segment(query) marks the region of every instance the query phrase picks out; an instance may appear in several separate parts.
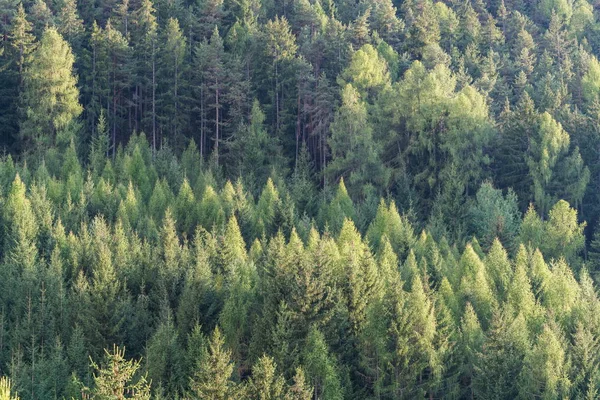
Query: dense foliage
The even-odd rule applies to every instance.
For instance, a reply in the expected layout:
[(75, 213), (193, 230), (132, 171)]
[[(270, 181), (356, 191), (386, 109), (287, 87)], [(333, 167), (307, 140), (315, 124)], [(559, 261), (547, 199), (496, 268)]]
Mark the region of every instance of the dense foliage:
[(600, 26), (596, 6), (587, 0), (359, 0), (94, 0), (0, 0), (0, 145), (5, 149), (0, 161), (0, 377), (0, 400), (27, 399), (375, 399), (446, 398), (464, 399), (563, 398), (592, 399), (600, 396), (600, 301), (595, 290), (600, 271), (600, 167)]

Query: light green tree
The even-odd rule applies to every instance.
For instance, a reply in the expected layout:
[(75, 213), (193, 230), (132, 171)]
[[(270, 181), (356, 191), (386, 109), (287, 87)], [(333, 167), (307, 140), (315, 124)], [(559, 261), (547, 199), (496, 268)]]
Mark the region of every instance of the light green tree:
[(11, 382), (8, 378), (4, 377), (0, 377), (0, 400), (19, 400), (19, 397), (15, 395), (14, 397), (11, 393), (11, 386), (12, 388)]
[(213, 332), (210, 339), (208, 351), (204, 358), (198, 361), (197, 368), (190, 385), (193, 397), (200, 400), (226, 400), (236, 398), (242, 394), (240, 387), (231, 380), (233, 372), (234, 366), (231, 360), (231, 353), (224, 346), (224, 340), (218, 327)]
[(569, 363), (566, 357), (563, 343), (551, 327), (545, 326), (533, 348), (526, 355), (524, 361), (524, 365), (518, 380), (519, 386), (519, 397), (524, 399), (537, 398), (547, 399), (568, 397), (570, 391), (571, 383), (568, 377), (569, 373)]
[(39, 150), (54, 143), (57, 135), (71, 126), (82, 112), (82, 108), (79, 102), (79, 91), (77, 85), (77, 78), (73, 72), (74, 56), (69, 45), (54, 28), (46, 28), (37, 48), (31, 55), (31, 61), (24, 71), (24, 85), (22, 97), (23, 119), (21, 127), (21, 136), (24, 141), (34, 146)]
[(330, 176), (330, 180), (336, 180), (343, 176), (354, 194), (365, 196), (368, 192), (372, 181), (380, 188), (386, 188), (389, 180), (389, 172), (380, 159), (380, 144), (373, 139), (373, 130), (367, 112), (367, 107), (358, 90), (350, 84), (346, 84), (342, 90), (342, 103), (331, 126), (331, 135), (330, 144), (332, 155), (332, 160), (328, 166), (326, 173)]
[(150, 385), (146, 380), (144, 375), (140, 378), (136, 378), (136, 374), (141, 365), (141, 361), (125, 360), (125, 349), (114, 346), (112, 353), (105, 349), (105, 360), (101, 366), (92, 361), (92, 366), (96, 371), (94, 374), (94, 386), (90, 391), (92, 399), (103, 400), (120, 400), (129, 399), (150, 400)]

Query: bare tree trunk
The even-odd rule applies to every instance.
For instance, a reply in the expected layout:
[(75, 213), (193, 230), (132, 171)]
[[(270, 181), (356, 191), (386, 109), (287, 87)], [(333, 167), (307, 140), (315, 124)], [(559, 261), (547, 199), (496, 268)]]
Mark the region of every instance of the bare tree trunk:
[(115, 73), (113, 69), (113, 123), (112, 136), (113, 148), (113, 152), (112, 156), (114, 161), (116, 154), (116, 100), (116, 71)]
[(276, 132), (279, 133), (280, 122), (279, 115), (279, 91), (278, 70), (278, 64), (279, 63), (275, 62), (275, 86), (276, 106)]
[(216, 109), (215, 122), (215, 135), (216, 139), (215, 144), (215, 157), (217, 168), (219, 165), (219, 93), (219, 83), (217, 78), (216, 87), (215, 98), (216, 104), (215, 111)]
[(153, 142), (153, 158), (155, 157), (156, 151), (156, 92), (155, 61), (155, 42), (153, 38), (152, 49), (152, 120)]
[(295, 160), (295, 168), (297, 169), (298, 165), (299, 145), (300, 130), (301, 124), (301, 109), (300, 104), (301, 106), (300, 95), (300, 89), (298, 90), (297, 105), (297, 111), (296, 132), (296, 139)]
[(175, 83), (174, 88), (174, 95), (175, 111), (175, 115), (173, 119), (174, 135), (174, 137), (177, 137), (177, 130), (178, 108), (178, 60), (176, 57), (175, 64), (175, 75), (174, 79)]
[(200, 153), (202, 160), (204, 156), (204, 144), (205, 140), (204, 121), (204, 84), (201, 84), (200, 105), (200, 119), (201, 117), (200, 124), (201, 137), (200, 140)]

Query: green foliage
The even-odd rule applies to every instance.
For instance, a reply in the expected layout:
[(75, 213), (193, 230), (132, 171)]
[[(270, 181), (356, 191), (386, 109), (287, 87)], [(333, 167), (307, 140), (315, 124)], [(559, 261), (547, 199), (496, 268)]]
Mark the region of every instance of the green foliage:
[(126, 360), (124, 357), (124, 349), (120, 349), (115, 346), (112, 352), (105, 351), (105, 361), (101, 367), (92, 361), (92, 367), (97, 371), (94, 375), (94, 388), (91, 392), (91, 398), (100, 400), (119, 399), (150, 399), (150, 386), (144, 377), (138, 378), (134, 378), (136, 373), (140, 367), (140, 361)]
[(323, 398), (335, 400), (342, 399), (343, 395), (339, 373), (335, 362), (330, 355), (322, 333), (313, 327), (307, 336), (302, 357), (302, 362), (307, 378), (314, 385), (314, 395)]
[[(598, 398), (600, 310), (595, 284), (600, 263), (599, 200), (600, 97), (599, 32), (593, 6), (588, 0), (491, 1), (371, 0), (282, 1), (260, 0), (58, 2), (0, 0), (0, 148), (0, 369), (11, 381), (0, 380), (0, 396), (28, 399), (65, 398), (350, 399), (461, 398)], [(102, 367), (87, 362), (105, 357)], [(124, 345), (133, 361), (124, 360)]]
[(201, 399), (223, 400), (236, 397), (241, 394), (240, 389), (231, 379), (234, 367), (230, 359), (230, 352), (224, 348), (224, 342), (221, 334), (219, 328), (215, 328), (210, 340), (208, 350), (203, 359), (198, 361), (197, 368), (190, 385), (194, 398)]
[(24, 71), (23, 83), (24, 85), (22, 97), (24, 117), (21, 128), (21, 136), (31, 144), (37, 148), (43, 149), (52, 144), (56, 136), (72, 126), (82, 111), (78, 98), (77, 78), (73, 73), (74, 56), (69, 45), (54, 28), (48, 28), (44, 32), (38, 46), (31, 56), (31, 61)]
[(584, 247), (585, 243), (583, 233), (586, 223), (578, 223), (577, 210), (572, 209), (566, 201), (562, 200), (554, 205), (549, 213), (549, 218), (546, 222), (541, 220), (532, 206), (529, 209), (524, 218), (521, 230), (521, 242), (534, 248), (539, 248), (546, 257), (557, 259), (562, 256), (571, 262), (575, 262), (578, 254)]
[(370, 94), (374, 95), (386, 86), (390, 84), (390, 78), (386, 61), (371, 44), (366, 44), (354, 53), (348, 67), (343, 71), (339, 77), (340, 86), (344, 87), (349, 83), (359, 92), (361, 97), (365, 98)]
[(497, 238), (508, 250), (513, 250), (516, 244), (515, 241), (520, 228), (521, 216), (519, 210), (515, 193), (510, 189), (505, 197), (502, 191), (494, 188), (490, 182), (484, 182), (476, 193), (476, 204), (470, 209), (470, 224), (472, 232), (478, 239), (484, 249), (488, 249)]
[(534, 396), (544, 398), (553, 398), (566, 396), (570, 391), (571, 384), (568, 377), (568, 366), (560, 338), (556, 336), (551, 327), (545, 326), (536, 343), (524, 359), (524, 365), (521, 376), (519, 378), (519, 387), (520, 397), (527, 398)]
[(389, 178), (389, 173), (379, 159), (380, 148), (373, 139), (372, 127), (368, 120), (367, 109), (358, 91), (350, 84), (346, 84), (342, 90), (342, 104), (336, 115), (331, 127), (332, 135), (330, 143), (332, 154), (332, 161), (329, 165), (327, 172), (333, 181), (343, 177), (349, 182), (357, 195), (364, 196), (368, 193), (370, 182), (376, 179), (378, 187), (386, 187)]
[(5, 377), (1, 377), (3, 378), (0, 378), (0, 399), (3, 400), (19, 400), (19, 397), (11, 395), (11, 383), (9, 379)]

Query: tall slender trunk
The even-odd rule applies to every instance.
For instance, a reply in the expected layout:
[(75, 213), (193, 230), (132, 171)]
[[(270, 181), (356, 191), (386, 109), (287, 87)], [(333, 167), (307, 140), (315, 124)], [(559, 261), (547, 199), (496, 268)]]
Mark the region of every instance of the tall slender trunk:
[(113, 151), (112, 155), (114, 161), (116, 154), (116, 103), (117, 99), (116, 88), (116, 62), (113, 57), (113, 114), (113, 126), (112, 133)]
[(276, 107), (276, 132), (278, 135), (279, 131), (280, 124), (279, 113), (279, 90), (278, 69), (278, 64), (276, 60), (275, 62), (275, 87)]
[(201, 135), (200, 140), (200, 153), (202, 160), (204, 156), (204, 143), (205, 139), (204, 122), (204, 85), (202, 82), (200, 89), (201, 93), (200, 94), (200, 131)]
[(177, 131), (178, 109), (178, 59), (176, 56), (175, 63), (174, 92), (175, 114), (174, 119), (173, 117), (174, 136), (176, 139), (177, 135)]
[(219, 82), (217, 77), (216, 85), (215, 98), (216, 103), (215, 112), (215, 156), (216, 166), (219, 167), (219, 105), (220, 107), (219, 98), (220, 93), (219, 86)]
[(296, 132), (296, 139), (295, 160), (295, 167), (297, 170), (298, 163), (299, 147), (299, 143), (301, 124), (301, 110), (300, 91), (300, 87), (298, 91), (297, 102), (297, 111)]
[(155, 61), (155, 41), (153, 38), (152, 47), (152, 120), (153, 142), (153, 158), (155, 157), (156, 151), (156, 92)]
[[(92, 89), (91, 100), (93, 103), (95, 99), (96, 79), (96, 48), (95, 44), (92, 48)], [(92, 137), (93, 137), (96, 131), (96, 121), (92, 120), (91, 122), (92, 132)]]
[(140, 112), (139, 107), (140, 109), (140, 105), (139, 96), (140, 98), (139, 84), (136, 84), (135, 89), (135, 95), (136, 99), (134, 115), (134, 127), (135, 131), (138, 131), (139, 122), (140, 116)]

